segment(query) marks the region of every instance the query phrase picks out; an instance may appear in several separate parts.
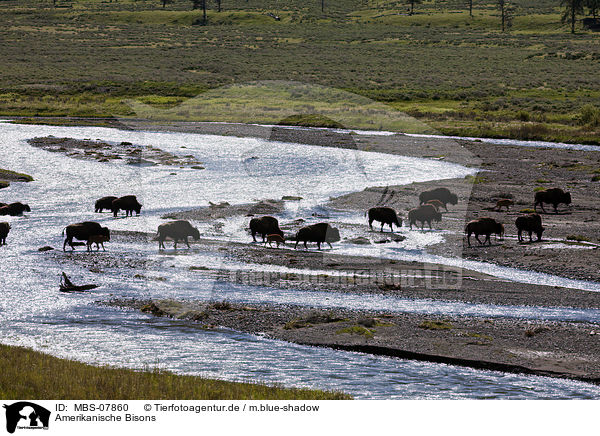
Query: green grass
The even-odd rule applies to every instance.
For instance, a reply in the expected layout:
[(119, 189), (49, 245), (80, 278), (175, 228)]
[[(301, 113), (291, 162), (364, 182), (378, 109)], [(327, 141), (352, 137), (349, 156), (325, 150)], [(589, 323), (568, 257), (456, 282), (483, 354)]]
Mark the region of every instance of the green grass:
[(140, 371), (107, 367), (97, 367), (64, 359), (60, 359), (24, 348), (0, 345), (0, 399), (20, 399), (24, 398), (52, 400), (60, 399), (111, 400), (160, 399), (200, 399), (204, 400), (243, 399), (271, 399), (275, 400), (292, 399), (350, 399), (344, 394), (301, 389), (288, 389), (256, 384), (227, 382), (191, 376), (179, 376), (162, 370)]
[(433, 330), (447, 330), (452, 329), (454, 328), (452, 324), (444, 321), (423, 321), (418, 327), (422, 329)]
[(566, 238), (566, 240), (570, 241), (585, 242), (590, 242), (590, 239), (584, 236), (580, 235), (568, 235)]
[[(569, 33), (568, 26), (562, 24), (556, 2), (538, 0), (534, 5), (520, 0), (511, 32), (501, 33), (494, 1), (486, 0), (475, 5), (474, 17), (469, 17), (464, 5), (458, 1), (426, 2), (417, 6), (415, 16), (405, 16), (406, 4), (390, 1), (341, 0), (327, 5), (323, 14), (319, 3), (230, 0), (220, 14), (210, 7), (207, 26), (195, 25), (202, 12), (190, 10), (190, 2), (175, 2), (163, 10), (155, 0), (107, 2), (96, 0), (59, 1), (59, 9), (31, 0), (0, 2), (0, 10), (7, 24), (0, 31), (3, 44), (3, 61), (0, 65), (0, 116), (65, 117), (145, 116), (128, 99), (175, 119), (279, 123), (287, 119), (305, 125), (340, 125), (344, 127), (437, 132), (455, 135), (516, 138), (600, 144), (599, 119), (600, 84), (597, 78), (597, 64), (600, 59), (600, 39), (592, 32)], [(313, 88), (337, 89), (330, 93), (259, 92), (255, 84), (267, 81), (304, 83)], [(358, 95), (367, 99), (353, 103), (346, 117), (336, 96)], [(200, 110), (189, 110), (208, 89), (213, 91), (201, 101)], [(369, 99), (389, 106), (377, 108)], [(273, 20), (267, 13), (277, 14), (282, 20)]]
[(0, 180), (5, 181), (12, 181), (29, 182), (34, 180), (32, 176), (26, 174), (4, 169), (0, 169)]
[(348, 334), (364, 336), (368, 338), (373, 338), (375, 333), (371, 330), (363, 326), (359, 325), (352, 325), (354, 326), (347, 327), (336, 331), (337, 334)]

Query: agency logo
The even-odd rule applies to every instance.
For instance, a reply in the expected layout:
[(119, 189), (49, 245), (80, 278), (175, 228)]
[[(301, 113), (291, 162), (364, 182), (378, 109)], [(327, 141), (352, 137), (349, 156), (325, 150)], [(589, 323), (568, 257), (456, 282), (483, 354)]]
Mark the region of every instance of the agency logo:
[(9, 405), (2, 405), (6, 410), (6, 428), (9, 433), (14, 433), (16, 429), (48, 429), (50, 416), (51, 412), (45, 408), (34, 403), (22, 401)]

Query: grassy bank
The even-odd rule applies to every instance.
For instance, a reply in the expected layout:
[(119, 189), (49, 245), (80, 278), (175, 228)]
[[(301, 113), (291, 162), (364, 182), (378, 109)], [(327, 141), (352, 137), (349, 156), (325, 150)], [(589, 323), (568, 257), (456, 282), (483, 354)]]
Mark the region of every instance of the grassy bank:
[(141, 372), (125, 369), (92, 366), (68, 360), (60, 359), (24, 348), (0, 345), (0, 399), (76, 399), (99, 400), (160, 399), (199, 399), (203, 400), (246, 399), (270, 399), (274, 400), (309, 399), (348, 399), (348, 395), (304, 389), (287, 389), (256, 384), (227, 382), (196, 377), (175, 375), (165, 371), (149, 371)]
[[(538, 0), (534, 7), (524, 1), (516, 1), (515, 19), (510, 31), (502, 32), (494, 1), (477, 3), (472, 18), (460, 2), (425, 2), (416, 6), (416, 14), (407, 16), (405, 2), (344, 0), (327, 5), (323, 13), (319, 3), (230, 0), (224, 4), (224, 12), (209, 11), (207, 25), (197, 25), (203, 12), (190, 10), (190, 2), (177, 1), (163, 10), (158, 2), (149, 0), (109, 2), (87, 0), (59, 1), (57, 9), (28, 0), (0, 2), (0, 9), (8, 24), (1, 29), (4, 62), (0, 66), (0, 116), (35, 116), (80, 117), (139, 116), (128, 100), (176, 113), (179, 106), (222, 88), (259, 81), (292, 81), (349, 92), (389, 106), (390, 110), (405, 113), (436, 130), (466, 135), (478, 131), (487, 136), (535, 135), (537, 139), (598, 142), (600, 126), (600, 82), (596, 79), (600, 47), (599, 35), (578, 27), (575, 36), (561, 22), (557, 1)], [(307, 97), (291, 95), (271, 101), (258, 94), (249, 102), (230, 95), (230, 101), (205, 99), (205, 111), (182, 113), (192, 121), (234, 121), (271, 122), (300, 114), (311, 116), (323, 114)], [(370, 126), (335, 120), (350, 128), (376, 128), (384, 124), (372, 113)], [(206, 119), (216, 113), (219, 119)]]

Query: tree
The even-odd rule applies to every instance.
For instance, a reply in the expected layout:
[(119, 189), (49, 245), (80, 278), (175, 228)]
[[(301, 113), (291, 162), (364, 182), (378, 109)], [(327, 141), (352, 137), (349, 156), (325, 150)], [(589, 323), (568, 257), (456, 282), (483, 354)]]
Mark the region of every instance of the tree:
[(161, 0), (162, 6), (164, 9), (168, 3), (169, 4), (173, 2), (173, 0)]
[(585, 5), (588, 9), (589, 10), (589, 14), (593, 16), (593, 18), (597, 18), (598, 14), (600, 11), (600, 0), (585, 0)]
[(203, 19), (202, 24), (206, 24), (207, 20), (206, 13), (206, 0), (192, 0), (193, 5), (193, 9), (199, 9), (201, 6), (203, 10)]
[(497, 0), (497, 4), (499, 8), (501, 17), (501, 21), (502, 33), (508, 28), (512, 27), (512, 24), (514, 9), (508, 0)]
[(217, 6), (217, 11), (220, 12), (222, 11), (222, 7), (221, 0), (216, 0)]
[(414, 11), (414, 5), (417, 4), (422, 3), (422, 0), (408, 0), (408, 1), (410, 4), (410, 10), (409, 14), (412, 15), (413, 15)]
[(469, 9), (469, 13), (472, 18), (473, 16), (473, 0), (468, 0)]
[(575, 34), (575, 30), (576, 16), (579, 14), (583, 14), (583, 9), (585, 0), (561, 0), (561, 6), (564, 7), (564, 11), (561, 20), (563, 23), (570, 22), (571, 24), (571, 33)]

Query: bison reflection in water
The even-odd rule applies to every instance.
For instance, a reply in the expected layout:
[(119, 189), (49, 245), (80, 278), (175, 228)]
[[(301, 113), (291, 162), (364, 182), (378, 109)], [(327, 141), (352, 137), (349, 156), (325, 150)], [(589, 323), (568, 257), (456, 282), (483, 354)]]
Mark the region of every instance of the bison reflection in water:
[(190, 248), (188, 237), (191, 236), (197, 241), (200, 237), (198, 229), (194, 227), (186, 220), (178, 220), (162, 224), (158, 226), (158, 232), (159, 249), (165, 249), (164, 241), (168, 236), (174, 240), (174, 248), (177, 249), (177, 242), (181, 240), (185, 242), (188, 248)]
[(73, 237), (74, 239), (85, 241), (89, 251), (91, 246), (90, 239), (94, 239), (94, 236), (100, 236), (104, 237), (103, 241), (105, 242), (110, 240), (110, 230), (106, 227), (102, 227), (98, 222), (81, 222), (83, 223), (72, 224), (68, 225), (63, 231), (63, 236), (66, 231), (66, 237), (63, 244), (63, 251), (66, 251), (67, 242), (74, 251)]

